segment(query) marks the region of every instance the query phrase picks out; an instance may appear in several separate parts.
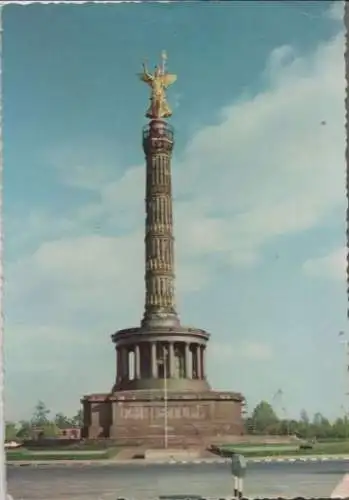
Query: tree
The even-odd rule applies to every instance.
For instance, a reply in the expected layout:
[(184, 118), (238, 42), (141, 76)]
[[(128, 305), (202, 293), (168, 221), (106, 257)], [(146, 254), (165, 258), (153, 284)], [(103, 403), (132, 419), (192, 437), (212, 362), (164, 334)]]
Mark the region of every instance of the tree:
[(309, 439), (311, 436), (311, 426), (309, 418), (307, 412), (303, 409), (301, 412), (300, 417), (300, 421), (297, 426), (296, 434), (301, 438)]
[(30, 422), (26, 421), (20, 421), (20, 424), (19, 429), (17, 433), (17, 438), (22, 439), (29, 439), (31, 438), (33, 433), (32, 430), (32, 426)]
[(40, 401), (38, 401), (38, 402), (34, 410), (34, 412), (31, 421), (32, 425), (38, 427), (43, 427), (43, 426), (48, 424), (49, 422), (49, 417), (50, 411), (46, 406), (44, 402)]
[(72, 423), (72, 419), (70, 419), (62, 413), (57, 413), (55, 416), (54, 421), (55, 425), (60, 429), (65, 429), (69, 428), (73, 425)]
[(313, 422), (312, 422), (314, 426), (318, 426), (320, 427), (322, 423), (323, 419), (322, 413), (318, 412), (316, 413), (315, 413), (313, 418)]
[(348, 439), (349, 435), (349, 424), (348, 419), (346, 416), (343, 418), (337, 418), (333, 425), (332, 426), (332, 431), (333, 437), (345, 439)]
[[(279, 419), (271, 404), (266, 401), (261, 401), (254, 409), (251, 416), (244, 415), (244, 423), (247, 434), (269, 434), (282, 436), (295, 435), (303, 439), (349, 439), (349, 419), (348, 414), (331, 422), (320, 413), (316, 413), (311, 420), (306, 411), (302, 410), (298, 420), (292, 419)], [(81, 408), (72, 418), (68, 417), (61, 412), (57, 413), (54, 418), (50, 419), (50, 411), (42, 401), (38, 401), (30, 421), (22, 421), (17, 424), (14, 422), (6, 422), (5, 432), (6, 434), (6, 440), (13, 440), (17, 438), (22, 440), (40, 437), (48, 438), (55, 437), (60, 434), (62, 430), (72, 427), (83, 427), (83, 411)]]
[(41, 427), (41, 430), (40, 437), (45, 438), (53, 438), (59, 436), (60, 432), (60, 430), (57, 425), (53, 422), (49, 422), (47, 423)]
[(79, 409), (75, 416), (71, 419), (73, 427), (74, 426), (79, 427), (83, 427), (83, 410), (81, 409)]
[(256, 433), (268, 433), (268, 429), (276, 426), (279, 421), (277, 416), (274, 410), (270, 404), (265, 401), (261, 401), (255, 408), (252, 413), (251, 422), (254, 429)]
[(303, 423), (307, 425), (308, 425), (310, 421), (307, 413), (304, 409), (302, 409), (300, 415), (300, 419), (301, 423)]
[(5, 440), (8, 441), (13, 441), (17, 438), (17, 434), (18, 430), (17, 425), (15, 422), (6, 422), (5, 425)]
[(317, 413), (314, 415), (312, 429), (314, 437), (320, 439), (331, 437), (332, 431), (331, 425), (328, 419), (326, 419), (321, 413)]
[(247, 417), (246, 419), (245, 417), (244, 423), (245, 429), (247, 434), (254, 434), (255, 432), (255, 430), (253, 426), (253, 422), (251, 417)]

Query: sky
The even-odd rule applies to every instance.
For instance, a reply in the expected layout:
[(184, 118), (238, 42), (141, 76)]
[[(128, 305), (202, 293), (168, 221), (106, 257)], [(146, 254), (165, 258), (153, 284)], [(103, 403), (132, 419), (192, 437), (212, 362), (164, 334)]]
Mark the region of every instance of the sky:
[(333, 419), (349, 408), (345, 345), (337, 333), (348, 330), (345, 267), (345, 183), (344, 42), (343, 7), (341, 2), (251, 2), (215, 3), (42, 5), (6, 6), (3, 15), (4, 222), (6, 415), (8, 419), (29, 418), (39, 398), (54, 412), (77, 413), (82, 394), (110, 391), (115, 379), (115, 352), (109, 335), (122, 328), (140, 325), (144, 300), (144, 192), (145, 170), (141, 139), (149, 96), (147, 87), (136, 78), (144, 59), (153, 68), (164, 48), (168, 54), (168, 69), (179, 77), (167, 95), (174, 112), (171, 122), (176, 131), (176, 144), (172, 163), (176, 245), (177, 305), (182, 324), (208, 330), (211, 335), (207, 357), (208, 380), (214, 389), (238, 391), (246, 395), (248, 411), (262, 399), (270, 401), (281, 416), (297, 417), (304, 407), (310, 414), (319, 411)]

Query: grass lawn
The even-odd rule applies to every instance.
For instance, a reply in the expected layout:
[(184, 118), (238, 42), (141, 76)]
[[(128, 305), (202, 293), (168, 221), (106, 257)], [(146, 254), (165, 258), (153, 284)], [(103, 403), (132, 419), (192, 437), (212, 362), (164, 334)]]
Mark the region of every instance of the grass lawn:
[(349, 440), (345, 440), (341, 441), (327, 442), (320, 443), (316, 443), (313, 448), (315, 454), (316, 453), (326, 453), (333, 454), (348, 453), (349, 455)]
[(267, 454), (272, 453), (278, 453), (278, 454), (297, 451), (300, 447), (297, 445), (290, 445), (280, 444), (266, 445), (262, 444), (262, 445), (238, 446), (232, 445), (222, 446), (222, 450), (236, 451), (240, 452), (245, 455), (249, 455), (252, 453), (259, 453), (259, 452)]
[(289, 444), (291, 445), (279, 444), (270, 445), (266, 444), (257, 445), (253, 444), (253, 445), (246, 444), (242, 445), (238, 444), (222, 445), (220, 448), (223, 453), (235, 452), (240, 453), (247, 457), (277, 456), (318, 455), (332, 455), (349, 454), (349, 440), (345, 440), (341, 441), (337, 441), (320, 443), (315, 443), (312, 448), (306, 449), (301, 449), (299, 445)]
[(36, 461), (59, 460), (105, 460), (114, 457), (121, 449), (116, 447), (103, 450), (85, 450), (81, 451), (77, 450), (55, 450), (35, 451), (22, 448), (21, 449), (7, 450), (6, 455), (7, 461)]

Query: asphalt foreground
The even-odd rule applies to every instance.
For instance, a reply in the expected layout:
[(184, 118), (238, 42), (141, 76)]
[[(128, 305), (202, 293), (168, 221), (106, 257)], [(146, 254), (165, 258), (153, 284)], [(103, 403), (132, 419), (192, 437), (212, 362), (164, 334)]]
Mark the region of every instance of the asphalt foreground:
[[(182, 464), (117, 465), (90, 466), (78, 465), (67, 467), (56, 464), (55, 466), (25, 467), (8, 466), (8, 480), (9, 492), (15, 500), (116, 500), (118, 496), (131, 500), (146, 500), (155, 499), (162, 495), (200, 495), (207, 498), (233, 497), (233, 484), (228, 463), (212, 464)], [(298, 496), (305, 497), (342, 497), (349, 496), (349, 459), (325, 462), (249, 463), (244, 488), (244, 497), (277, 497), (290, 498)]]

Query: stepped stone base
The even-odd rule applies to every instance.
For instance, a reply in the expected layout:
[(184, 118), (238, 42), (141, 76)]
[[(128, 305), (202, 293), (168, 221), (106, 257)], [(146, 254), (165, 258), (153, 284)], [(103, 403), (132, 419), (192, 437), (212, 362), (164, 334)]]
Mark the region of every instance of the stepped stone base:
[(83, 436), (90, 439), (107, 438), (120, 445), (129, 446), (148, 446), (152, 448), (165, 447), (165, 413), (167, 407), (167, 444), (168, 448), (206, 445), (211, 438), (223, 437), (229, 435), (240, 435), (244, 434), (243, 415), (243, 408), (244, 398), (240, 393), (210, 391), (199, 393), (169, 391), (165, 402), (163, 390), (139, 390), (135, 391), (119, 391), (112, 394), (97, 394), (86, 396), (82, 399), (84, 410), (84, 421)]

